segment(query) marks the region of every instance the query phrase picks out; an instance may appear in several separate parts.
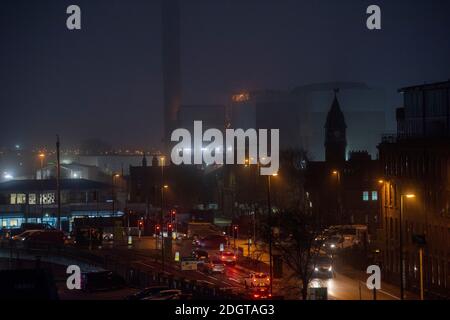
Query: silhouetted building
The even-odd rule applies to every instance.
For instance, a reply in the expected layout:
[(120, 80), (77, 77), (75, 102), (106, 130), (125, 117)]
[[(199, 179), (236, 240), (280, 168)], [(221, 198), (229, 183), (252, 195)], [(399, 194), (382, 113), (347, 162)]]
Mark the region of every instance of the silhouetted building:
[[(384, 175), (381, 194), (381, 209), (382, 224), (379, 233), (382, 264), (385, 278), (399, 282), (400, 274), (400, 233), (403, 240), (403, 253), (404, 271), (407, 289), (417, 289), (419, 285), (419, 247), (412, 239), (414, 235), (424, 236), (426, 241), (424, 248), (424, 269), (425, 289), (427, 294), (442, 294), (448, 297), (450, 293), (450, 262), (449, 258), (450, 238), (450, 144), (449, 125), (450, 103), (449, 99), (450, 81), (417, 86), (400, 89), (404, 97), (404, 107), (397, 110), (398, 134), (384, 137), (382, 143), (378, 145), (381, 165)], [(403, 212), (400, 211), (403, 203)]]
[(339, 105), (336, 93), (330, 110), (327, 115), (325, 126), (326, 137), (325, 140), (325, 161), (334, 164), (338, 165), (342, 163), (346, 160), (346, 149), (347, 145), (346, 134), (347, 124), (346, 126), (344, 115)]
[(348, 155), (348, 160), (346, 160), (346, 124), (344, 115), (339, 104), (336, 93), (326, 119), (325, 126), (325, 139), (326, 161), (309, 161), (307, 165), (306, 186), (313, 212), (324, 225), (347, 224), (363, 224), (368, 226), (370, 234), (374, 234), (379, 221), (379, 187), (377, 182), (379, 178), (378, 161), (372, 159), (367, 151), (351, 151)]

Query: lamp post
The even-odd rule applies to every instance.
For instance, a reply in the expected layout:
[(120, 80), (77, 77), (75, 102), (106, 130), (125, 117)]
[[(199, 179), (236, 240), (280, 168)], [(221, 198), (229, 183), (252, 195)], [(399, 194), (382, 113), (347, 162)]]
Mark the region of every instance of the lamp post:
[(168, 186), (164, 184), (164, 165), (165, 157), (163, 156), (160, 158), (161, 162), (161, 212), (160, 217), (161, 233), (160, 231), (161, 237), (161, 252), (162, 270), (164, 273), (165, 265), (164, 242), (164, 227), (163, 229), (164, 223), (164, 189), (168, 188)]
[(117, 173), (113, 173), (112, 176), (112, 188), (111, 192), (112, 204), (112, 216), (115, 216), (115, 178), (117, 178), (121, 176)]
[(399, 254), (400, 262), (399, 260), (400, 268), (400, 299), (404, 301), (404, 272), (403, 241), (403, 229), (402, 224), (404, 205), (404, 198), (411, 199), (411, 198), (415, 198), (415, 194), (401, 194), (400, 199), (400, 206), (399, 227)]
[(44, 153), (40, 153), (38, 156), (40, 160), (40, 178), (42, 181), (43, 177), (43, 165), (45, 157), (45, 154)]
[[(273, 292), (273, 271), (272, 250), (272, 231), (273, 233), (272, 226), (272, 216), (271, 195), (271, 175), (268, 175), (267, 187), (268, 207), (268, 214), (269, 236), (269, 264), (270, 286), (270, 294), (274, 293)], [(277, 176), (277, 174), (273, 174), (273, 176)]]
[(337, 202), (336, 204), (337, 214), (339, 217), (341, 225), (342, 223), (343, 225), (343, 220), (341, 207), (340, 202), (340, 191), (341, 177), (340, 172), (339, 170), (335, 170), (331, 173), (336, 176), (337, 180), (337, 191), (336, 189), (337, 196), (336, 198)]

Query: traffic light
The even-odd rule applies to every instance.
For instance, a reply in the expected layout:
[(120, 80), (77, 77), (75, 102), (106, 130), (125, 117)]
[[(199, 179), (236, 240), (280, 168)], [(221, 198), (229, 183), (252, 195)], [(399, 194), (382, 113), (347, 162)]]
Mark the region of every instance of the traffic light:
[(160, 225), (158, 224), (156, 225), (155, 226), (155, 233), (156, 235), (160, 235), (161, 229)]
[(173, 224), (172, 223), (168, 223), (167, 228), (168, 232), (172, 232), (173, 230)]
[(143, 220), (139, 220), (138, 225), (139, 229), (142, 230), (144, 225)]
[(171, 211), (171, 221), (174, 222), (175, 222), (176, 216), (176, 211), (177, 210), (173, 209)]

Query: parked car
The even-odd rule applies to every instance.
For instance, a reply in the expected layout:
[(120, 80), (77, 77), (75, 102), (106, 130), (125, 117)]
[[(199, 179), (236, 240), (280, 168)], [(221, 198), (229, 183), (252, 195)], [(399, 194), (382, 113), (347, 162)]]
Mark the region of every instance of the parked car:
[(57, 230), (29, 230), (13, 237), (13, 240), (18, 241), (22, 245), (27, 247), (42, 246), (49, 246), (47, 245), (56, 246), (63, 246), (65, 242), (65, 236), (63, 231)]
[(168, 290), (164, 290), (157, 293), (153, 295), (147, 297), (142, 300), (176, 300), (181, 294), (182, 296), (182, 291), (177, 289), (172, 289)]
[(235, 265), (237, 261), (237, 257), (235, 253), (231, 251), (224, 251), (219, 254), (219, 256), (221, 261), (227, 264), (230, 264)]
[(111, 271), (100, 271), (97, 272), (82, 273), (81, 281), (81, 285), (82, 289), (89, 292), (100, 291), (106, 291), (111, 290), (120, 289), (125, 287), (125, 280), (120, 276), (116, 274)]
[(245, 277), (243, 282), (244, 282), (245, 287), (262, 287), (269, 286), (270, 284), (270, 277), (268, 274), (264, 273), (250, 273), (249, 276)]
[(2, 239), (8, 239), (12, 238), (17, 235), (19, 235), (26, 231), (31, 230), (55, 230), (55, 228), (50, 225), (46, 223), (22, 223), (20, 227), (16, 228), (2, 228), (0, 235)]
[(169, 290), (169, 287), (165, 286), (153, 286), (146, 288), (132, 295), (126, 297), (125, 300), (141, 300), (156, 294), (160, 292), (165, 290)]

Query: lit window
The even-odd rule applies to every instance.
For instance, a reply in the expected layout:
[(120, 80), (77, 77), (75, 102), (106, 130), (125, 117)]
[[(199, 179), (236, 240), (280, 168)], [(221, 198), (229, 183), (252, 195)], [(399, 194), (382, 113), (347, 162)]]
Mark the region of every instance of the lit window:
[(45, 193), (40, 195), (40, 203), (43, 204), (54, 204), (55, 202), (55, 194), (53, 193)]
[(11, 219), (10, 222), (10, 227), (17, 227), (18, 225), (18, 220), (16, 219)]
[(8, 221), (4, 220), (2, 222), (2, 227), (7, 227), (7, 222)]
[(372, 191), (372, 199), (373, 201), (377, 201), (378, 199), (378, 192), (376, 191)]
[(36, 204), (36, 194), (29, 194), (29, 202), (27, 203), (32, 204)]
[(26, 202), (26, 195), (24, 194), (11, 194), (10, 197), (10, 204), (25, 204)]
[(362, 196), (363, 200), (364, 201), (369, 201), (369, 193), (368, 191), (364, 191), (363, 194), (363, 198)]

